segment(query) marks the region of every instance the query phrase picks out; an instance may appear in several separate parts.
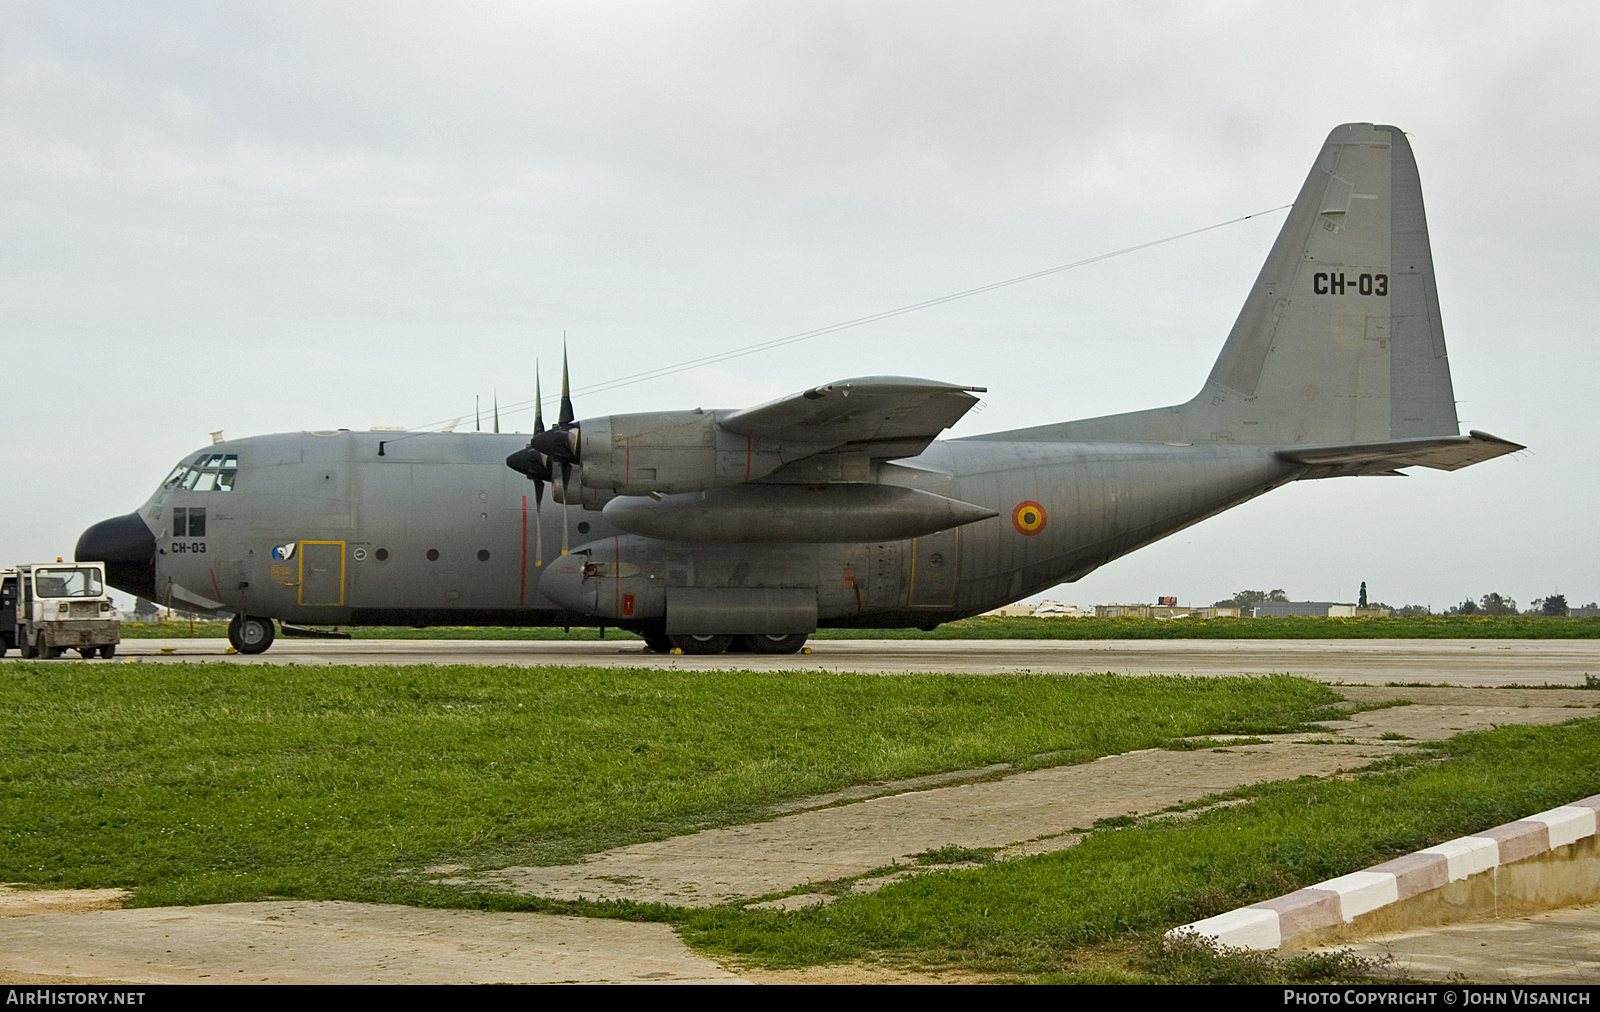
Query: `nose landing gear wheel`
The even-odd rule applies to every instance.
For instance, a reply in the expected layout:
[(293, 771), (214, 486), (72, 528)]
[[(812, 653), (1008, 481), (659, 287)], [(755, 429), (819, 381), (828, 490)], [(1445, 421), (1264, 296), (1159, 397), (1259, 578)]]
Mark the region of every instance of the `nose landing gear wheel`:
[(752, 652), (764, 654), (792, 654), (801, 650), (808, 639), (807, 634), (798, 633), (782, 635), (762, 634), (745, 635), (741, 638)]
[(725, 652), (733, 641), (732, 635), (674, 635), (669, 637), (673, 646), (679, 649), (685, 654), (719, 654)]
[(259, 654), (270, 647), (275, 637), (275, 629), (272, 620), (253, 616), (236, 616), (229, 622), (228, 637), (235, 650), (242, 654)]

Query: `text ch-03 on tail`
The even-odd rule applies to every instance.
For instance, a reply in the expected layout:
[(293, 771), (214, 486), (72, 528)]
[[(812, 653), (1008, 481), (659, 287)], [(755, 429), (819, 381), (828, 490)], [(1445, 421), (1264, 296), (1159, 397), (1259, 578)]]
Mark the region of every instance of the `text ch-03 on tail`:
[(1394, 127), (1350, 123), (1328, 136), (1200, 393), (1184, 404), (939, 442), (936, 437), (975, 404), (974, 388), (895, 376), (833, 381), (757, 407), (576, 417), (565, 380), (559, 421), (531, 438), (493, 433), (306, 432), (223, 441), (184, 459), (138, 511), (91, 526), (77, 545), (77, 559), (106, 562), (109, 582), (127, 592), (201, 612), (233, 613), (233, 645), (251, 653), (271, 645), (276, 621), (312, 624), (603, 625), (637, 630), (654, 650), (794, 652), (817, 627), (931, 626), (978, 613), (1078, 578), (1120, 556), (1293, 480), (1391, 473), (1413, 465), (1453, 471), (1521, 448), (1483, 432), (1459, 433), (1418, 173), (1406, 136)]

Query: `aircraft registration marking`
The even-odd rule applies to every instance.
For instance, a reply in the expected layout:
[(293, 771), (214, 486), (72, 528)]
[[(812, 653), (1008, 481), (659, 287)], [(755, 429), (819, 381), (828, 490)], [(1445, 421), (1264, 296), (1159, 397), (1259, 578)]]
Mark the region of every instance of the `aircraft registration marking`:
[(1320, 295), (1335, 295), (1356, 294), (1383, 297), (1388, 295), (1389, 279), (1387, 274), (1363, 273), (1353, 279), (1342, 273), (1318, 272), (1313, 275), (1313, 293)]

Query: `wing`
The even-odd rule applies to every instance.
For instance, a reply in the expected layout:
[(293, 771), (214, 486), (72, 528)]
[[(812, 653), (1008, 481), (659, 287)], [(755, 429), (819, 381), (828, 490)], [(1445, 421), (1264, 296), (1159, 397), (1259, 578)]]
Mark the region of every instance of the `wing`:
[(924, 450), (940, 433), (960, 419), (979, 399), (973, 394), (986, 392), (986, 388), (964, 387), (928, 380), (900, 377), (864, 377), (830, 383), (751, 408), (718, 414), (717, 425), (731, 432), (761, 439), (861, 450), (876, 458), (910, 457)]
[(1276, 451), (1276, 456), (1285, 461), (1307, 465), (1316, 472), (1306, 477), (1323, 477), (1388, 474), (1401, 467), (1422, 466), (1451, 471), (1526, 448), (1521, 445), (1475, 430), (1466, 436), (1429, 437), (1365, 443), (1287, 448)]

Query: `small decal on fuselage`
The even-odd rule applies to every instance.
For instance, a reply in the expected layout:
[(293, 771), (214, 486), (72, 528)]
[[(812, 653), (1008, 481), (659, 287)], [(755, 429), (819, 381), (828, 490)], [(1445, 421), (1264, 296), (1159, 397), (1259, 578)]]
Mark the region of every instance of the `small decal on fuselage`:
[(288, 561), (294, 554), (297, 545), (294, 541), (273, 548), (271, 552), (272, 559), (280, 561)]
[(1012, 517), (1014, 526), (1018, 532), (1026, 536), (1031, 536), (1040, 532), (1047, 523), (1047, 513), (1040, 503), (1033, 501), (1023, 501), (1015, 507)]

